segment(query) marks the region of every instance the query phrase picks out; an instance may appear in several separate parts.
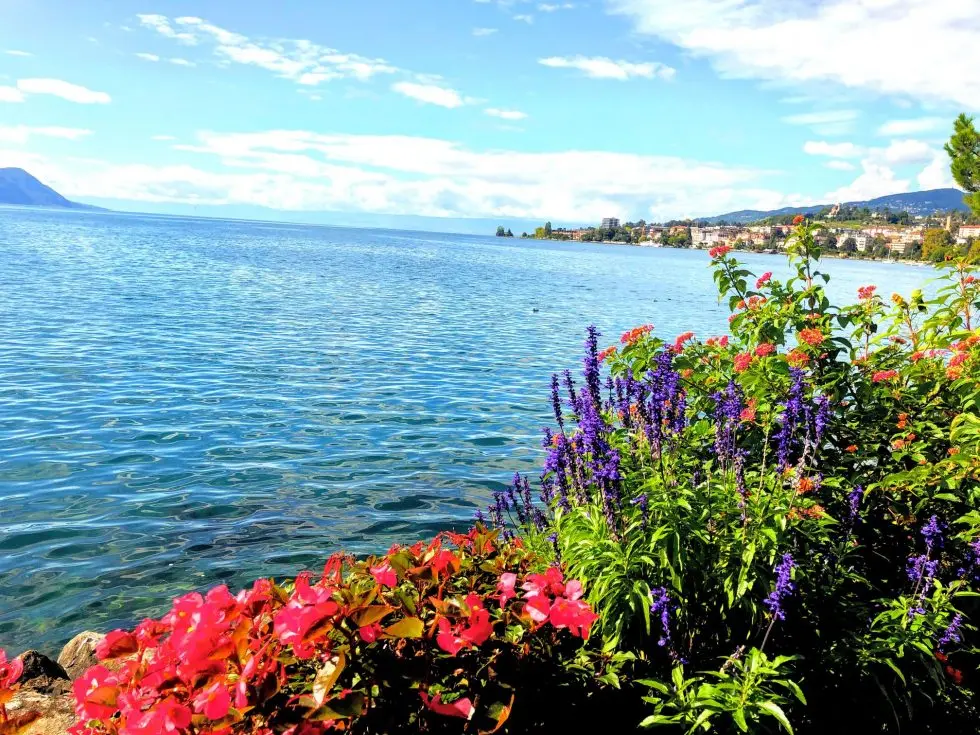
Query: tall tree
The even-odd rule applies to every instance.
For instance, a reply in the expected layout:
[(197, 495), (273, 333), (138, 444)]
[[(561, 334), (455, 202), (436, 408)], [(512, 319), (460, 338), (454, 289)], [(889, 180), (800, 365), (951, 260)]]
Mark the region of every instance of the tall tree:
[(980, 217), (980, 134), (975, 128), (973, 118), (961, 113), (954, 123), (954, 132), (945, 148), (951, 160), (951, 172), (957, 184), (968, 192), (964, 200), (975, 216)]

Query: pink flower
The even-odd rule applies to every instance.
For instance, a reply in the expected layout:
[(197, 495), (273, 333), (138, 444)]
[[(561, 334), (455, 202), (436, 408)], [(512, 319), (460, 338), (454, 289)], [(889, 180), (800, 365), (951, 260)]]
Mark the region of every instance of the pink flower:
[(0, 690), (11, 689), (18, 681), (23, 671), (23, 661), (19, 658), (8, 661), (5, 650), (0, 649)]
[(598, 353), (598, 361), (603, 362), (611, 356), (613, 356), (617, 353), (617, 349), (615, 346), (611, 346), (603, 350)]
[(547, 621), (549, 617), (551, 609), (551, 605), (549, 601), (545, 596), (539, 594), (528, 597), (525, 607), (525, 611), (535, 623), (543, 623)]
[(761, 358), (775, 353), (777, 348), (774, 344), (768, 343), (763, 343), (758, 345), (755, 351), (755, 355)]
[(209, 720), (221, 720), (228, 714), (231, 704), (231, 698), (227, 688), (221, 681), (216, 681), (197, 695), (193, 701), (194, 710), (199, 713), (203, 713)]
[(578, 600), (583, 596), (584, 592), (581, 582), (578, 580), (571, 580), (566, 584), (565, 595), (569, 600)]
[(732, 248), (728, 246), (721, 245), (713, 247), (709, 251), (709, 256), (713, 259), (720, 258), (724, 256), (732, 250)]
[(451, 703), (441, 703), (441, 694), (436, 694), (431, 700), (426, 692), (420, 691), (419, 693), (426, 707), (431, 710), (439, 714), (455, 717), (459, 717), (467, 720), (471, 719), (475, 711), (475, 709), (470, 699), (465, 697), (458, 699)]
[(366, 626), (361, 626), (358, 631), (360, 639), (367, 643), (371, 643), (375, 642), (382, 631), (381, 627), (378, 623), (374, 623)]
[(498, 582), (497, 589), (499, 594), (498, 598), (500, 606), (503, 607), (509, 599), (516, 597), (515, 588), (517, 577), (515, 573), (502, 573)]
[(390, 587), (395, 587), (397, 584), (397, 575), (389, 564), (386, 562), (382, 564), (371, 568), (370, 569), (371, 574), (379, 585)]
[(761, 288), (770, 282), (772, 276), (772, 272), (767, 272), (760, 276), (755, 284), (757, 289)]
[(127, 732), (149, 735), (168, 735), (187, 728), (191, 724), (192, 714), (190, 708), (181, 704), (173, 697), (168, 697), (141, 715), (127, 722)]
[(745, 372), (749, 367), (753, 361), (753, 357), (752, 353), (739, 353), (734, 358), (734, 368), (735, 372), (740, 373)]
[(688, 331), (678, 336), (673, 347), (674, 351), (680, 353), (683, 349), (684, 343), (694, 338), (694, 332)]
[(872, 298), (876, 290), (876, 286), (872, 285), (866, 285), (858, 288), (858, 296), (860, 300), (868, 300)]
[(898, 370), (887, 370), (885, 371), (878, 371), (873, 374), (872, 381), (876, 383), (893, 380), (898, 377)]

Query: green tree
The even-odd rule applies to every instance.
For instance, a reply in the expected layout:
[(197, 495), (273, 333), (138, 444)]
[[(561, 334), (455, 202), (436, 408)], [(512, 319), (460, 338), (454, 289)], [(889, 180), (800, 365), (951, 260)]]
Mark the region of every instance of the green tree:
[(974, 125), (974, 119), (962, 113), (954, 122), (954, 132), (949, 142), (945, 145), (945, 149), (951, 160), (951, 171), (956, 183), (969, 193), (963, 199), (975, 216), (980, 216), (980, 135)]
[(502, 226), (498, 226), (496, 230), (496, 236), (498, 237), (502, 237), (506, 236), (506, 232), (504, 227)]
[(514, 235), (511, 229), (509, 227), (506, 231), (505, 236), (508, 237), (514, 237)]
[(944, 229), (935, 228), (924, 231), (922, 254), (923, 258), (928, 261), (937, 262), (944, 260), (954, 242), (950, 233)]
[(848, 236), (844, 241), (841, 250), (847, 253), (853, 253), (857, 252), (857, 246), (856, 239), (852, 236)]
[(552, 225), (550, 221), (545, 223), (544, 228), (544, 232), (546, 237), (550, 237), (552, 233)]

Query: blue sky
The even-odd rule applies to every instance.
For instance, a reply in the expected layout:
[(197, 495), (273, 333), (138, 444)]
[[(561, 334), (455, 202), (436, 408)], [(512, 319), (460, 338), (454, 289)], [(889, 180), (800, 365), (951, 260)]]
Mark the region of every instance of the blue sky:
[(0, 166), (22, 166), (71, 198), (133, 210), (267, 216), (276, 209), (296, 217), (315, 212), (493, 218), (505, 222), (544, 219), (573, 224), (610, 216), (651, 220), (872, 196), (951, 185), (942, 145), (955, 114), (980, 107), (980, 0), (554, 0), (399, 0), (254, 2), (250, 0), (5, 0), (0, 3)]

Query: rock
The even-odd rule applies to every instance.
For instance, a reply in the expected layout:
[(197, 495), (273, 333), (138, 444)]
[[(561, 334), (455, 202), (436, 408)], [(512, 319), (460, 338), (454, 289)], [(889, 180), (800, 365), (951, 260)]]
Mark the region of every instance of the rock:
[(71, 688), (70, 681), (67, 673), (60, 665), (36, 650), (29, 650), (20, 656), (24, 667), (20, 679), (21, 689), (34, 691), (43, 694), (61, 694), (69, 692)]
[(65, 735), (75, 722), (74, 704), (72, 694), (44, 694), (33, 690), (21, 689), (6, 706), (11, 720), (21, 717), (28, 718), (33, 713), (40, 713), (39, 717), (24, 731), (25, 735)]
[(62, 650), (56, 662), (64, 669), (71, 681), (77, 679), (89, 668), (99, 663), (95, 653), (95, 647), (105, 637), (101, 634), (87, 631), (75, 636)]

